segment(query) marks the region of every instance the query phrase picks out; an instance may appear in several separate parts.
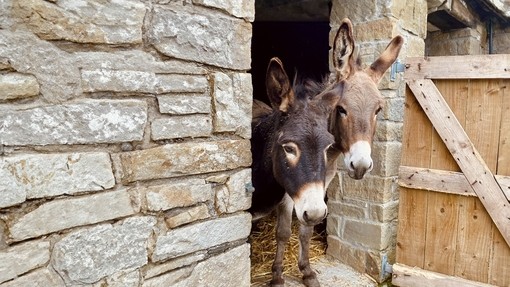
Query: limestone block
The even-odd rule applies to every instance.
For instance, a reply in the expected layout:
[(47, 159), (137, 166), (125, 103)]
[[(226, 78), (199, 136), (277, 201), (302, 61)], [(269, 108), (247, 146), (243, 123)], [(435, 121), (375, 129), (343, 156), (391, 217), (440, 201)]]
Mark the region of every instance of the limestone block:
[(0, 75), (0, 100), (5, 100), (18, 99), (36, 96), (39, 94), (39, 85), (36, 78), (32, 75), (29, 75), (17, 73), (7, 73), (9, 74)]
[(394, 141), (396, 142), (374, 142), (372, 146), (372, 157), (374, 162), (374, 166), (371, 172), (373, 175), (386, 176), (394, 176), (398, 175), (398, 170), (400, 166), (401, 153), (402, 143)]
[(365, 219), (368, 208), (367, 203), (359, 201), (358, 205), (354, 204), (344, 201), (328, 200), (328, 210), (329, 214), (335, 214), (340, 216), (352, 218), (357, 219)]
[(129, 182), (161, 178), (167, 178), (180, 176), (213, 172), (228, 170), (240, 167), (247, 167), (251, 165), (251, 161), (250, 142), (246, 140), (219, 140), (221, 141), (201, 142), (193, 142), (169, 144), (151, 149), (121, 153), (120, 158), (122, 173), (122, 181)]
[(253, 93), (252, 91), (251, 76), (248, 74), (242, 74), (238, 73), (231, 77), (221, 72), (214, 73), (214, 90), (213, 95), (214, 99), (215, 115), (214, 128), (215, 132), (235, 132), (245, 138), (250, 138), (251, 134), (251, 114)]
[(203, 204), (199, 204), (193, 207), (180, 209), (176, 209), (169, 212), (165, 215), (165, 222), (168, 228), (175, 228), (182, 225), (192, 222), (210, 217), (209, 211), (207, 205)]
[(357, 43), (379, 41), (386, 40), (385, 48), (390, 39), (396, 36), (401, 34), (398, 29), (397, 20), (393, 18), (382, 18), (360, 24), (355, 23), (354, 29), (354, 33), (355, 39)]
[(341, 238), (349, 242), (355, 242), (363, 247), (368, 248), (374, 250), (383, 250), (387, 248), (389, 243), (388, 225), (380, 223), (372, 222), (362, 221), (351, 219), (344, 219), (344, 227)]
[(6, 157), (0, 159), (0, 177), (2, 180), (0, 187), (0, 207), (4, 207), (17, 202), (8, 200), (19, 194), (21, 200), (34, 198), (38, 198), (89, 191), (97, 191), (112, 188), (115, 183), (110, 160), (108, 153), (74, 153), (72, 154), (41, 154), (35, 155), (31, 154)]
[(13, 240), (18, 241), (43, 235), (73, 227), (96, 223), (135, 214), (139, 211), (132, 207), (130, 197), (126, 190), (118, 190), (118, 191), (96, 194), (73, 198), (69, 198), (51, 201), (43, 204), (34, 210), (24, 215), (16, 221), (10, 223), (10, 233)]
[(150, 41), (158, 51), (170, 57), (194, 61), (236, 70), (246, 70), (250, 68), (251, 56), (251, 41), (252, 31), (251, 24), (239, 19), (229, 17), (220, 12), (193, 5), (186, 5), (172, 1), (166, 5), (154, 7), (154, 13), (150, 25)]
[(326, 219), (327, 223), (326, 226), (326, 230), (328, 235), (341, 236), (342, 229), (342, 225), (343, 221), (341, 216), (339, 214), (329, 213)]
[(385, 12), (389, 13), (394, 17), (398, 19), (402, 29), (408, 31), (417, 36), (421, 38), (425, 38), (427, 33), (427, 18), (428, 12), (427, 1), (401, 0), (393, 0)]
[(251, 201), (252, 195), (251, 191), (247, 190), (246, 186), (251, 183), (251, 169), (244, 169), (229, 176), (224, 186), (223, 185), (216, 190), (215, 197), (215, 204), (216, 210), (220, 213), (232, 213), (234, 212), (248, 209), (251, 205)]
[(230, 14), (236, 17), (243, 18), (247, 19), (248, 21), (253, 22), (255, 17), (255, 0), (227, 0), (229, 1), (221, 0), (193, 0), (193, 4), (199, 4), (208, 7), (216, 8), (225, 11)]
[(113, 143), (129, 141), (138, 141), (142, 139), (145, 125), (147, 120), (147, 105), (145, 101), (135, 100), (106, 100), (87, 99), (60, 105), (54, 105), (17, 110), (6, 110), (0, 114), (0, 122), (4, 123), (0, 130), (0, 144), (7, 145), (37, 145), (60, 144), (80, 144)]
[(168, 231), (167, 233), (157, 237), (154, 251), (151, 258), (155, 262), (177, 257), (197, 251), (206, 249), (229, 242), (240, 240), (248, 237), (251, 229), (251, 215), (247, 213), (241, 213), (234, 215), (215, 219), (189, 225)]
[(106, 276), (114, 274), (122, 270), (136, 268), (143, 266), (148, 263), (147, 242), (149, 237), (156, 222), (156, 219), (152, 217), (133, 217), (125, 220), (119, 224), (114, 225), (106, 224), (83, 230), (71, 233), (55, 244), (52, 256), (52, 265), (55, 269), (64, 279), (68, 285), (74, 284), (93, 283)]
[(190, 74), (205, 75), (208, 71), (197, 63), (181, 61), (176, 59), (164, 60), (158, 59), (151, 54), (141, 50), (134, 50), (120, 51), (107, 52), (98, 51), (90, 52), (76, 52), (72, 54), (75, 64), (81, 69), (89, 71), (97, 71), (103, 69), (113, 71), (132, 71), (149, 72), (159, 74)]
[(367, 0), (365, 1), (332, 1), (331, 16), (330, 22), (332, 27), (337, 27), (341, 24), (342, 19), (347, 17), (354, 23), (360, 23), (368, 21), (373, 19), (379, 16), (379, 12), (378, 1), (374, 0)]
[(41, 286), (62, 287), (66, 286), (64, 282), (60, 276), (54, 271), (48, 268), (42, 268), (35, 271), (0, 285), (2, 287), (28, 287)]
[(174, 115), (197, 114), (211, 114), (211, 97), (204, 93), (205, 94), (181, 94), (161, 95), (157, 97), (159, 106), (160, 113), (166, 113)]
[(205, 183), (205, 181), (200, 179), (191, 179), (184, 182), (166, 184), (147, 187), (142, 189), (142, 191), (145, 195), (147, 204), (147, 209), (150, 211), (160, 211), (178, 207), (185, 207), (212, 200), (213, 196), (211, 186)]
[(109, 287), (138, 287), (140, 284), (140, 272), (137, 268), (136, 270), (124, 271), (117, 272), (106, 279), (107, 285)]
[(402, 136), (403, 124), (402, 122), (398, 122), (383, 120), (379, 121), (378, 121), (376, 128), (376, 131), (374, 139), (376, 141), (397, 141), (401, 142), (402, 140)]
[(359, 272), (364, 272), (366, 259), (365, 257), (366, 251), (360, 249), (347, 242), (344, 241), (337, 236), (332, 235), (328, 235), (327, 240), (327, 247), (326, 254), (330, 255), (338, 259), (342, 262), (350, 266)]
[(149, 93), (157, 94), (173, 92), (204, 92), (208, 87), (208, 83), (206, 78), (201, 76), (166, 74), (157, 74), (153, 72), (137, 71), (119, 71), (103, 69), (99, 70), (81, 70), (82, 82), (84, 91), (89, 92), (111, 91), (116, 92), (126, 92)]
[(47, 241), (30, 241), (9, 248), (0, 252), (0, 283), (13, 279), (20, 275), (44, 265), (49, 261), (50, 257), (50, 251), (49, 253), (50, 243)]
[(47, 40), (63, 40), (80, 43), (131, 44), (141, 43), (143, 22), (146, 12), (145, 4), (131, 0), (122, 0), (105, 2), (98, 0), (84, 1), (62, 0), (54, 2), (39, 0), (13, 0), (13, 16), (24, 21), (29, 29), (41, 38)]
[(194, 268), (190, 267), (176, 270), (148, 280), (144, 282), (143, 287), (148, 287), (171, 286), (176, 287), (199, 286), (223, 286), (227, 287), (250, 286), (250, 248), (248, 244), (244, 244), (219, 255), (210, 258), (197, 264)]
[(186, 115), (182, 116), (176, 116), (165, 118), (154, 119), (151, 124), (151, 138), (154, 140), (173, 139), (177, 138), (196, 137), (209, 137), (212, 133), (212, 121), (210, 115)]
[(386, 99), (386, 102), (381, 114), (381, 117), (386, 120), (397, 122), (403, 122), (404, 116), (404, 111), (405, 99), (402, 97), (396, 97), (392, 98)]
[(79, 69), (76, 65), (71, 55), (59, 49), (51, 43), (40, 39), (31, 33), (18, 29), (14, 32), (6, 29), (0, 29), (0, 47), (0, 58), (7, 59), (10, 66), (19, 73), (34, 75), (40, 86), (40, 93), (42, 98), (51, 103), (59, 103), (76, 97), (82, 94)]
[(202, 260), (205, 258), (206, 252), (197, 252), (187, 256), (180, 257), (176, 259), (167, 261), (167, 262), (153, 266), (149, 267), (144, 278), (147, 279), (157, 276), (162, 274), (182, 267), (187, 266)]
[(396, 200), (394, 201), (390, 201), (386, 203), (380, 204), (370, 204), (369, 211), (369, 215), (370, 220), (372, 220), (383, 223), (391, 221), (396, 220), (398, 216), (398, 201)]
[(363, 201), (382, 203), (390, 201), (396, 192), (396, 185), (393, 177), (381, 177), (376, 175), (368, 174), (361, 180), (355, 180), (351, 178), (346, 174), (343, 174), (342, 185), (342, 198), (353, 199)]

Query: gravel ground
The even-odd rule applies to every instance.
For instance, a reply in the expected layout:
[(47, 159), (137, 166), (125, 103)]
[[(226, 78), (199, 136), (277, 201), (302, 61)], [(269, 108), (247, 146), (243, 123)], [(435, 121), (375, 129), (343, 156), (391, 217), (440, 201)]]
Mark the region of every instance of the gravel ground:
[[(370, 277), (365, 274), (362, 274), (355, 271), (350, 267), (328, 256), (323, 256), (318, 262), (312, 263), (312, 267), (317, 273), (321, 287), (376, 287), (377, 285)], [(304, 286), (300, 278), (290, 277), (285, 277), (285, 287), (300, 287)], [(267, 286), (267, 282), (266, 284), (252, 284), (252, 287), (258, 287)]]

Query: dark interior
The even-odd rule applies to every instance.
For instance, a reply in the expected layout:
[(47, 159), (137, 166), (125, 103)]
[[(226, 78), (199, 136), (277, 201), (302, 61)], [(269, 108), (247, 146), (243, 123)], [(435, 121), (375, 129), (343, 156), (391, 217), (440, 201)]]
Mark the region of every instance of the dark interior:
[[(311, 78), (315, 80), (321, 80), (329, 71), (328, 57), (329, 45), (329, 12), (330, 8), (329, 1), (298, 1), (256, 1), (256, 16), (253, 25), (252, 50), (252, 67), (251, 71), (254, 91), (254, 98), (268, 103), (265, 88), (265, 74), (269, 60), (273, 57), (279, 57), (282, 61), (289, 77), (293, 79), (296, 73), (301, 78)], [(314, 10), (314, 14), (309, 13)]]

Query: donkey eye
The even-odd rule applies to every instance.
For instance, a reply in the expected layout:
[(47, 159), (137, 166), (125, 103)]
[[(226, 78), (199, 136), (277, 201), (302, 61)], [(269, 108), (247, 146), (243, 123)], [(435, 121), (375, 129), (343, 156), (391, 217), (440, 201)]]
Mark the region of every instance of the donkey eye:
[(376, 110), (375, 114), (378, 115), (382, 110), (382, 108), (380, 107)]
[(285, 152), (285, 153), (289, 154), (296, 155), (296, 147), (292, 144), (283, 144), (282, 146)]
[(345, 117), (347, 114), (346, 110), (341, 106), (340, 105), (337, 109), (337, 112), (340, 116)]

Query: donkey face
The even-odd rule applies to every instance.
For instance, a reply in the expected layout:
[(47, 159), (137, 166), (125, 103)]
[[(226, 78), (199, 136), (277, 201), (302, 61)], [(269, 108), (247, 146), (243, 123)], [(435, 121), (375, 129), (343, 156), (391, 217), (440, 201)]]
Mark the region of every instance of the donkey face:
[(274, 112), (279, 114), (278, 125), (274, 132), (271, 152), (273, 174), (277, 182), (284, 188), (286, 193), (292, 198), (298, 219), (304, 224), (313, 225), (321, 221), (327, 214), (327, 207), (324, 201), (325, 193), (326, 151), (334, 142), (334, 138), (328, 131), (327, 117), (334, 107), (338, 99), (338, 95), (331, 93), (327, 93), (310, 101), (297, 100), (294, 91), (279, 59), (273, 58), (269, 65), (266, 78), (266, 88)]
[(376, 127), (376, 116), (382, 110), (384, 102), (377, 86), (383, 74), (396, 59), (403, 43), (403, 38), (400, 36), (394, 37), (385, 50), (375, 62), (365, 70), (361, 70), (361, 64), (357, 58), (353, 34), (353, 29), (350, 20), (344, 18), (335, 38), (333, 50), (333, 61), (336, 72), (336, 82), (344, 82), (343, 94), (337, 104), (336, 109), (332, 114), (330, 121), (331, 131), (335, 137), (335, 148), (341, 151), (344, 155), (344, 163), (348, 171), (349, 176), (355, 179), (360, 179), (373, 168), (373, 162), (371, 156), (371, 147)]

